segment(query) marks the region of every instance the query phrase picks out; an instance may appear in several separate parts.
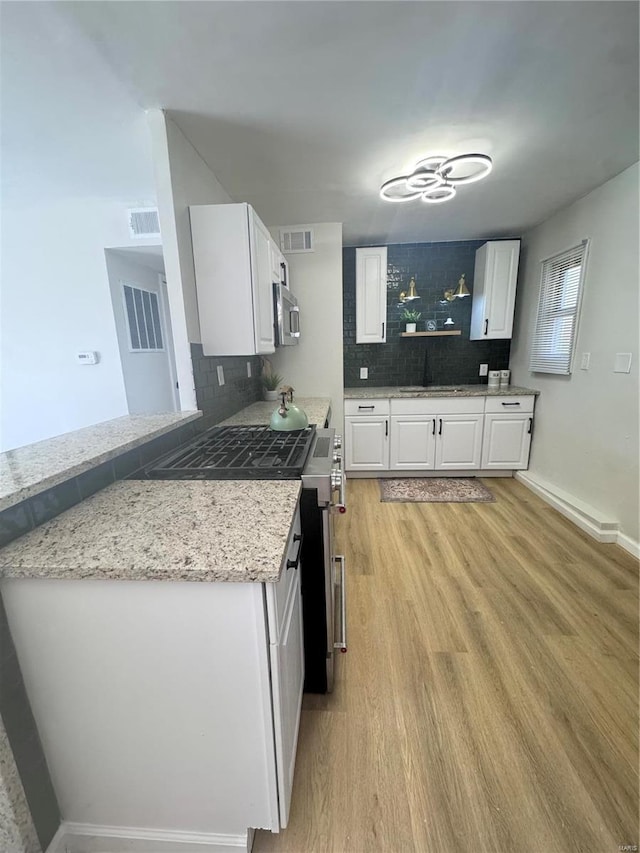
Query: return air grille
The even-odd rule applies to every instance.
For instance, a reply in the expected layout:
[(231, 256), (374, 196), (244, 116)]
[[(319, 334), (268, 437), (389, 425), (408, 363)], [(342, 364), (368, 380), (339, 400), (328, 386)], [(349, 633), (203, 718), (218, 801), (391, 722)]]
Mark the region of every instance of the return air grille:
[(132, 238), (137, 238), (160, 237), (160, 228), (158, 210), (155, 208), (141, 208), (137, 209), (129, 209), (128, 216), (129, 233)]
[(313, 229), (307, 226), (294, 226), (280, 229), (280, 247), (282, 252), (286, 254), (313, 252), (314, 248), (313, 246), (314, 242)]

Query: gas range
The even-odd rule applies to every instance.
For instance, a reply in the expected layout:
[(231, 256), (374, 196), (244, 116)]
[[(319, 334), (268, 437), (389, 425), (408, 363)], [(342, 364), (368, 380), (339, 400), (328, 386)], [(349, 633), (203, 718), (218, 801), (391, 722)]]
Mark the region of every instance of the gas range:
[(188, 443), (155, 461), (146, 469), (145, 474), (150, 479), (300, 479), (315, 438), (316, 429), (314, 425), (298, 431), (286, 432), (274, 431), (263, 425), (213, 427)]

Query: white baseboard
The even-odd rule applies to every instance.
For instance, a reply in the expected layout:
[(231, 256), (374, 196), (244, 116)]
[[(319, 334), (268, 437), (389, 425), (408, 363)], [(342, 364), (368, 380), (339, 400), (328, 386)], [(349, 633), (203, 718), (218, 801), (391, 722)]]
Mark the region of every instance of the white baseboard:
[(106, 826), (63, 821), (47, 849), (46, 853), (250, 853), (253, 844), (254, 830), (250, 829), (243, 834), (233, 835), (205, 833), (131, 827)]
[(513, 470), (479, 470), (475, 469), (457, 470), (448, 470), (427, 471), (423, 470), (411, 471), (412, 470), (359, 471), (346, 471), (346, 478), (351, 479), (395, 478), (432, 477), (479, 477), (483, 478), (500, 477), (513, 477), (514, 473)]
[(620, 532), (618, 522), (591, 506), (526, 471), (520, 471), (515, 474), (515, 478), (553, 507), (577, 526), (598, 541), (604, 543), (616, 543), (633, 555), (640, 558), (640, 544), (624, 534)]
[(619, 532), (618, 535), (617, 543), (628, 552), (638, 559), (640, 559), (640, 543)]

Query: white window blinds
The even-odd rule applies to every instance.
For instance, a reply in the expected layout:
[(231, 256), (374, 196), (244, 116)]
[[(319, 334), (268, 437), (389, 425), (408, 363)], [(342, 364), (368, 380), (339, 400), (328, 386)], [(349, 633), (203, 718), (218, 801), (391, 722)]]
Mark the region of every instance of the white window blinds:
[(575, 344), (587, 249), (587, 240), (579, 245), (543, 261), (541, 283), (537, 318), (530, 360), (530, 371), (570, 375)]

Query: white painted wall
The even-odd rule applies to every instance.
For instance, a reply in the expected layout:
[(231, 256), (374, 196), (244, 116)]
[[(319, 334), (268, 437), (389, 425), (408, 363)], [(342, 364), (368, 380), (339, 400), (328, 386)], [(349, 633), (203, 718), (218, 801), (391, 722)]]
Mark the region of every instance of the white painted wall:
[[(46, 199), (37, 204), (3, 208), (1, 237), (0, 370), (1, 388), (0, 449), (7, 450), (127, 414), (127, 404), (104, 255), (104, 247), (133, 245), (127, 230), (127, 203), (99, 198)], [(81, 350), (97, 350), (101, 360), (94, 366), (79, 365), (74, 358)]]
[[(636, 164), (524, 235), (511, 362), (512, 382), (539, 389), (529, 474), (542, 479), (618, 521), (622, 534), (637, 543), (640, 538), (638, 496), (639, 473), (638, 372), (639, 169)], [(591, 239), (573, 373), (568, 377), (529, 373), (528, 362), (537, 309), (541, 260), (586, 238)], [(615, 352), (633, 352), (631, 374), (613, 374)], [(580, 370), (580, 357), (582, 352), (591, 352), (591, 368), (587, 371)]]
[(173, 328), (175, 353), (182, 409), (195, 409), (196, 405), (190, 350), (190, 343), (201, 343), (188, 205), (230, 203), (231, 199), (212, 172), (175, 123), (161, 110), (148, 110), (147, 116), (152, 139), (156, 186), (161, 227), (170, 309)]
[[(160, 276), (157, 270), (137, 262), (131, 257), (117, 250), (106, 250), (105, 254), (114, 315), (129, 414), (148, 414), (175, 411), (174, 386), (172, 379), (171, 358), (172, 342), (167, 330), (166, 313)], [(130, 337), (123, 297), (123, 283), (157, 293), (164, 349), (152, 352), (131, 351)]]
[[(343, 322), (342, 299), (342, 223), (317, 223), (312, 225), (314, 232), (314, 253), (287, 254), (291, 290), (298, 300), (300, 308), (301, 340), (299, 346), (278, 348), (273, 356), (269, 356), (275, 370), (283, 376), (286, 382), (294, 387), (299, 396), (330, 396), (332, 401), (332, 424), (341, 433), (343, 420)], [(275, 240), (279, 239), (278, 228), (271, 228), (271, 232)]]

